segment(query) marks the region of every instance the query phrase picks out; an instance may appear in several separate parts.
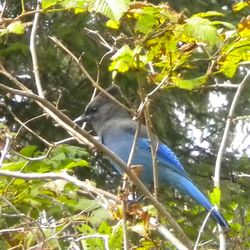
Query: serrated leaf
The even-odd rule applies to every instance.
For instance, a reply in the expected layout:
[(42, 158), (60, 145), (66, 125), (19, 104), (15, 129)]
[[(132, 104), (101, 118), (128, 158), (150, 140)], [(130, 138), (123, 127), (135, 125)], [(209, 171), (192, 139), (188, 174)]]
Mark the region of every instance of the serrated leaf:
[(206, 19), (198, 17), (192, 17), (186, 20), (186, 24), (184, 28), (184, 32), (189, 36), (196, 38), (199, 41), (206, 43), (211, 46), (214, 46), (217, 42), (218, 36), (216, 27), (214, 27), (208, 19)]
[(86, 0), (85, 2), (86, 6), (90, 12), (94, 12), (93, 11), (100, 13), (109, 18), (115, 20), (119, 20), (124, 13), (125, 12), (127, 11), (130, 3), (130, 0), (123, 0), (119, 1), (115, 0)]
[(24, 24), (20, 21), (13, 21), (15, 22), (11, 22), (7, 27), (8, 32), (13, 33), (19, 35), (20, 35), (24, 34), (25, 30), (25, 28)]

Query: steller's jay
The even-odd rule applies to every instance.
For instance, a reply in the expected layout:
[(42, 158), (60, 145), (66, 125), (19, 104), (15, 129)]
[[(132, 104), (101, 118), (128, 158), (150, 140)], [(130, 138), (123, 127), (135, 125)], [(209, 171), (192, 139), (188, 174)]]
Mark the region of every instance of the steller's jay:
[[(106, 96), (104, 93), (99, 93), (87, 106), (85, 110), (85, 114), (75, 120), (76, 121), (82, 120), (90, 123), (103, 144), (116, 154), (126, 163), (128, 160), (137, 126), (137, 122), (131, 119), (130, 115), (126, 110)], [(229, 225), (217, 209), (213, 209), (212, 205), (206, 197), (202, 193), (192, 182), (179, 160), (170, 148), (162, 143), (159, 142), (157, 146), (157, 154), (158, 176), (160, 185), (169, 185), (182, 192), (183, 193), (192, 197), (206, 209), (209, 211), (212, 209), (211, 213), (214, 218), (224, 229), (229, 230)], [(131, 165), (138, 165), (143, 166), (143, 169), (139, 176), (138, 176), (145, 185), (149, 187), (153, 184), (153, 177), (152, 160), (150, 148), (150, 144), (145, 126), (141, 124), (136, 146)], [(106, 91), (113, 95), (120, 94), (119, 86), (115, 85), (111, 85)], [(117, 165), (113, 163), (117, 170), (122, 174), (122, 170)]]

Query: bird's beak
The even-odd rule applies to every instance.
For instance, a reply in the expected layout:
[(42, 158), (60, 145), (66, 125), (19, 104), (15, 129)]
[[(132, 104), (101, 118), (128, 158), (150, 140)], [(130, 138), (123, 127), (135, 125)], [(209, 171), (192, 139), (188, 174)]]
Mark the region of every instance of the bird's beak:
[(92, 116), (90, 115), (86, 115), (84, 114), (80, 116), (73, 121), (76, 122), (76, 123), (82, 121), (83, 122), (87, 122), (91, 120)]

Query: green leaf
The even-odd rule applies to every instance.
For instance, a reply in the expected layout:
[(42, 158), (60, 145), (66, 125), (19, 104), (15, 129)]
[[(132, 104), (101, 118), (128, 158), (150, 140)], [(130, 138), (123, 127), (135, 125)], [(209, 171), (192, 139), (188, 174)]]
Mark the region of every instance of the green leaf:
[(128, 47), (130, 46), (126, 45), (121, 48), (113, 55), (111, 59), (113, 60), (113, 61), (109, 67), (109, 69), (110, 71), (115, 70), (119, 72), (123, 73), (129, 70), (129, 66), (133, 60), (132, 55), (132, 50)]
[(209, 17), (220, 16), (224, 16), (224, 14), (220, 12), (216, 11), (209, 11), (207, 12), (201, 12), (194, 15), (192, 16), (195, 17), (202, 17), (200, 18)]
[(142, 9), (140, 15), (139, 15), (135, 26), (135, 30), (144, 33), (148, 33), (152, 32), (153, 28), (157, 21), (159, 12), (159, 9), (158, 9), (154, 7), (146, 7)]
[(217, 43), (218, 39), (217, 29), (212, 24), (208, 19), (204, 19), (199, 17), (192, 17), (186, 20), (186, 24), (184, 28), (184, 31), (187, 35), (195, 38), (199, 40), (198, 41), (206, 43), (211, 46), (213, 46)]
[(222, 25), (230, 29), (234, 30), (236, 28), (235, 25), (232, 24), (232, 23), (220, 21), (213, 21), (212, 23), (211, 21), (211, 25)]
[(27, 146), (26, 146), (20, 150), (20, 154), (27, 157), (32, 157), (37, 149), (37, 146), (33, 145), (29, 145)]
[(103, 208), (101, 208), (94, 210), (91, 214), (90, 223), (95, 226), (99, 226), (102, 222), (107, 220), (111, 218), (111, 216), (108, 210), (107, 210)]
[(48, 8), (55, 5), (59, 2), (61, 1), (57, 0), (42, 0), (42, 7), (43, 9)]
[(85, 1), (83, 0), (65, 0), (63, 1), (58, 1), (58, 5), (59, 4), (65, 8), (68, 9), (73, 9), (75, 13), (76, 14), (81, 13), (87, 10), (86, 9), (85, 7), (84, 9), (84, 5)]
[(73, 162), (72, 162), (68, 164), (63, 168), (66, 169), (70, 169), (78, 166), (83, 167), (87, 167), (88, 166), (88, 162), (84, 160), (79, 160), (81, 161)]
[(0, 29), (0, 36), (4, 36), (4, 35), (8, 34), (8, 30), (6, 29)]
[(206, 82), (207, 78), (207, 76), (205, 75), (191, 79), (184, 79), (177, 77), (172, 77), (171, 79), (176, 86), (182, 89), (191, 90), (201, 87)]
[(20, 21), (14, 21), (16, 22), (11, 22), (7, 27), (7, 29), (9, 33), (13, 33), (19, 35), (20, 35), (24, 34), (25, 30), (25, 28), (24, 24)]
[(7, 170), (13, 171), (17, 171), (21, 169), (25, 166), (26, 163), (27, 165), (27, 161), (19, 161), (19, 162), (3, 163), (2, 169)]
[(241, 38), (242, 36), (242, 38), (245, 37), (250, 38), (250, 16), (242, 18), (238, 25), (238, 32)]
[(235, 43), (234, 43), (230, 46), (226, 46), (222, 51), (222, 55), (218, 63), (220, 66), (219, 72), (221, 72), (225, 75), (230, 78), (234, 76), (238, 68), (240, 63), (244, 61), (250, 61), (250, 42), (248, 38), (243, 38), (245, 39), (241, 39)]
[(115, 20), (110, 19), (110, 21), (109, 19), (106, 23), (106, 27), (113, 29), (119, 29), (120, 27), (120, 22)]
[(122, 16), (128, 9), (129, 8), (130, 0), (122, 0), (116, 1), (118, 0), (86, 0), (85, 2), (86, 6), (90, 12), (94, 12), (93, 11), (100, 13), (109, 18), (113, 20), (119, 20)]
[(240, 11), (245, 8), (248, 7), (250, 7), (250, 1), (248, 0), (244, 1), (243, 3), (243, 1), (235, 4), (232, 6), (232, 10), (235, 12)]
[(218, 205), (220, 204), (221, 194), (221, 190), (218, 188), (214, 188), (212, 192), (209, 192), (209, 196), (210, 200), (213, 205)]

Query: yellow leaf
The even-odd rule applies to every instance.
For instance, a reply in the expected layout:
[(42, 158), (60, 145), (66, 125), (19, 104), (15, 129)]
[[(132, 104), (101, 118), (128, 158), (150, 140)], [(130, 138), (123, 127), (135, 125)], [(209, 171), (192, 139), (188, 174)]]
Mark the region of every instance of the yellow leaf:
[(249, 16), (242, 18), (239, 24), (238, 25), (238, 31), (240, 36), (243, 37), (250, 37), (250, 14)]

